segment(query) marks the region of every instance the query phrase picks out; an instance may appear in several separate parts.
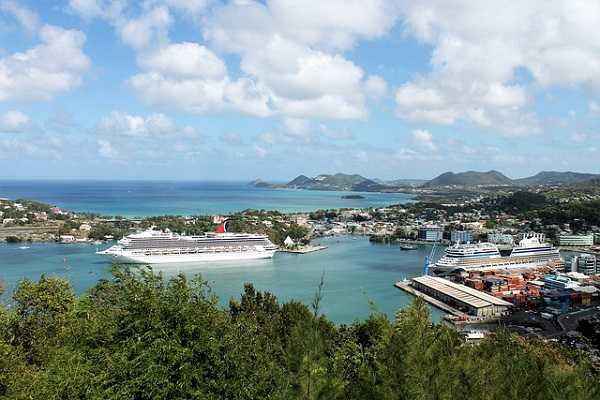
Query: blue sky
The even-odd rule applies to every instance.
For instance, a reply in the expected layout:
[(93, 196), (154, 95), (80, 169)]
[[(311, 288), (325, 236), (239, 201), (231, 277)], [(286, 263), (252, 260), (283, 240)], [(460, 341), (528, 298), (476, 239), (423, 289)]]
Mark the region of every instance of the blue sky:
[(500, 6), (495, 1), (429, 0), (414, 2), (395, 0), (269, 0), (265, 1), (169, 0), (126, 1), (97, 0), (33, 1), (0, 0), (0, 178), (78, 178), (240, 180), (258, 178), (282, 181), (301, 174), (345, 172), (380, 178), (428, 178), (449, 170), (499, 170), (514, 178), (546, 170), (570, 170), (600, 173), (600, 3), (589, 1), (522, 1)]

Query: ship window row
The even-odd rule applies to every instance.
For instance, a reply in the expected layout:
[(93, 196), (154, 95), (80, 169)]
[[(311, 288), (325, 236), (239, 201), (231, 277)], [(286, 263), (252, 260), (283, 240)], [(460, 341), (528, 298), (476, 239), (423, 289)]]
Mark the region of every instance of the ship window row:
[(259, 245), (266, 246), (272, 246), (271, 242), (264, 240), (260, 241), (230, 241), (225, 243), (221, 242), (207, 242), (203, 243), (182, 241), (161, 243), (151, 242), (138, 242), (127, 245), (126, 248), (134, 249), (155, 248), (191, 248), (204, 247), (209, 248), (234, 246), (255, 246)]

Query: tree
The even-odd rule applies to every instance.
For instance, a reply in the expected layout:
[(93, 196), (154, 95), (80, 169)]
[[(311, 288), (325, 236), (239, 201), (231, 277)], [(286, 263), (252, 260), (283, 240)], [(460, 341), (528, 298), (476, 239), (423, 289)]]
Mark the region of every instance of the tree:
[(598, 375), (585, 357), (567, 352), (559, 346), (519, 337), (502, 330), (474, 345), (467, 344), (457, 332), (447, 326), (431, 322), (427, 305), (418, 297), (409, 307), (399, 311), (394, 322), (378, 314), (349, 326), (332, 324), (320, 311), (324, 280), (318, 286), (312, 308), (295, 300), (281, 304), (270, 292), (260, 292), (247, 283), (239, 300), (232, 299), (227, 309), (221, 308), (206, 282), (199, 277), (174, 276), (168, 279), (148, 268), (114, 268), (112, 279), (100, 281), (83, 296), (75, 298), (68, 283), (62, 279), (42, 277), (38, 282), (22, 281), (13, 296), (15, 305), (9, 309), (0, 306), (0, 398), (12, 399), (374, 399), (598, 399)]

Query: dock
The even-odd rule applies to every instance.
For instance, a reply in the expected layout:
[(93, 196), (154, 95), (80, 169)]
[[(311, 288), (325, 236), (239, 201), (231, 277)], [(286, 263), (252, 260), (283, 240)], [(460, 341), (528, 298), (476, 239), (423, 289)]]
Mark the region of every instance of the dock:
[(300, 248), (294, 249), (281, 249), (280, 251), (288, 253), (299, 254), (306, 254), (318, 251), (324, 250), (328, 248), (328, 246), (305, 246)]
[(414, 288), (410, 286), (409, 282), (399, 281), (394, 284), (394, 286), (414, 296), (419, 297), (426, 301), (428, 303), (442, 311), (460, 318), (468, 318), (468, 315), (426, 294), (420, 291), (415, 290)]
[(473, 324), (494, 322), (507, 313), (513, 305), (506, 301), (469, 287), (442, 278), (425, 275), (413, 278), (409, 281), (400, 281), (395, 283), (396, 287), (410, 294), (421, 298), (433, 306), (447, 313), (446, 319), (457, 325)]

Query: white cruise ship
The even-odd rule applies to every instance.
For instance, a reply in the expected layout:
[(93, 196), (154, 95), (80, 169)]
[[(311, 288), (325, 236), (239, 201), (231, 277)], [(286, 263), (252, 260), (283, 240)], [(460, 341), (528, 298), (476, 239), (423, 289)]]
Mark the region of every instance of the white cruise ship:
[(488, 243), (466, 244), (457, 244), (447, 248), (444, 255), (436, 262), (431, 266), (435, 273), (446, 273), (458, 270), (463, 270), (468, 271), (475, 270), (508, 269), (538, 267), (548, 265), (559, 267), (564, 265), (564, 261), (561, 259), (559, 251), (551, 245), (546, 243), (542, 243), (538, 238), (532, 237), (526, 237), (519, 242), (519, 245), (514, 248), (509, 256), (503, 258), (495, 244)]
[(207, 233), (197, 236), (185, 236), (176, 234), (169, 231), (164, 232), (151, 229), (140, 233), (129, 235), (119, 241), (118, 244), (96, 254), (111, 255), (117, 262), (143, 264), (153, 264), (247, 260), (272, 258), (278, 248), (270, 241), (266, 235), (230, 233), (224, 232)]

